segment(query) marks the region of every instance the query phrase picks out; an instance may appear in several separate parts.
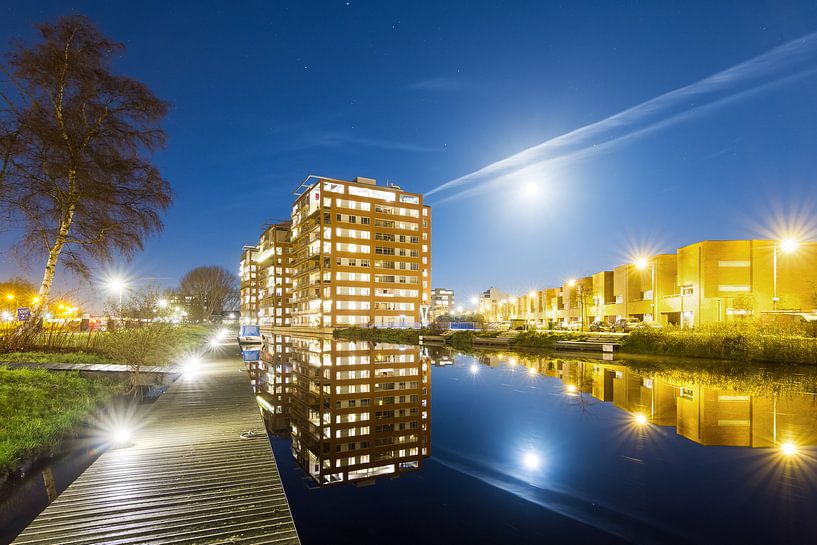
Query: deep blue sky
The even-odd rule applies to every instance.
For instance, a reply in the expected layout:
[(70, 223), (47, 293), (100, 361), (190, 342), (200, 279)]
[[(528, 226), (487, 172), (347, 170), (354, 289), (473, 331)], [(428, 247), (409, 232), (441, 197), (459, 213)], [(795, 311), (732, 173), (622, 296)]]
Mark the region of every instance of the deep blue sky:
[[(177, 193), (164, 230), (128, 268), (134, 278), (158, 277), (171, 286), (189, 267), (218, 263), (236, 270), (241, 244), (255, 241), (264, 222), (288, 216), (294, 187), (309, 173), (345, 178), (359, 175), (395, 182), (421, 193), (510, 155), (726, 69), (817, 30), (817, 3), (812, 1), (626, 2), (263, 2), (5, 2), (0, 3), (0, 39), (35, 37), (31, 24), (76, 10), (97, 21), (104, 33), (125, 43), (129, 50), (116, 69), (144, 81), (174, 106), (166, 124), (169, 145), (156, 159)], [(518, 292), (560, 283), (566, 278), (610, 268), (643, 249), (667, 250), (702, 239), (758, 237), (781, 211), (791, 215), (808, 208), (817, 196), (817, 75), (802, 70), (817, 67), (812, 55), (802, 67), (763, 80), (772, 85), (703, 110), (693, 116), (537, 174), (538, 194), (528, 198), (521, 189), (530, 179), (434, 206), (433, 286), (455, 287), (462, 300), (491, 285)], [(0, 277), (13, 273), (17, 266), (3, 258)], [(456, 192), (431, 195), (433, 205)], [(680, 109), (698, 106), (692, 99), (680, 103)]]

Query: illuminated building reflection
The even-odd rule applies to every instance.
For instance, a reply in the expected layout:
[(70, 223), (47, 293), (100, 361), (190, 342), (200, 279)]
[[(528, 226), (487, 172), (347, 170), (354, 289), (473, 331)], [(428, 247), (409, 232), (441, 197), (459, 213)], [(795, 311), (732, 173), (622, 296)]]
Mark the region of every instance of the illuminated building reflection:
[[(625, 365), (599, 361), (545, 356), (529, 357), (514, 356), (532, 372), (562, 380), (566, 396), (587, 395), (632, 414), (631, 422), (641, 426), (652, 425), (674, 427), (679, 435), (703, 445), (754, 447), (774, 447), (788, 455), (797, 454), (800, 447), (817, 445), (817, 374), (778, 377), (756, 370), (751, 374), (737, 372), (735, 377), (719, 372), (669, 368), (653, 372), (645, 372)], [(486, 365), (494, 366), (504, 363), (513, 369), (508, 363), (510, 356), (501, 353), (481, 357)]]
[(291, 436), (292, 456), (309, 476), (320, 485), (348, 482), (364, 483), (380, 476), (394, 476), (421, 468), (423, 461), (430, 453), (430, 359), (422, 348), (315, 338), (279, 336), (267, 338), (257, 369), (253, 374), (256, 393), (270, 432)]

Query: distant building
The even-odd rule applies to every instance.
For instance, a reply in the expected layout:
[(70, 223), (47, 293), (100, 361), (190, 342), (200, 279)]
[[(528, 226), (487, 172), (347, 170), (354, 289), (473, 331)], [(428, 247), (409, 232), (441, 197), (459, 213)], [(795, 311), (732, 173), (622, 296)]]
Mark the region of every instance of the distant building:
[(258, 290), (256, 257), (258, 252), (257, 246), (245, 245), (242, 250), (239, 267), (240, 293), (240, 308), (242, 319), (242, 323), (256, 323), (258, 316)]
[(523, 319), (534, 325), (545, 327), (561, 325), (586, 327), (594, 321), (613, 322), (624, 317), (687, 327), (748, 317), (800, 313), (814, 313), (817, 308), (817, 242), (796, 243), (789, 241), (757, 240), (700, 241), (681, 248), (674, 253), (647, 256), (589, 276), (570, 280), (559, 287), (541, 289), (519, 296), (507, 295), (492, 287), (480, 296), (480, 311), (491, 321)]
[(260, 238), (255, 257), (257, 268), (257, 323), (261, 325), (282, 326), (290, 326), (291, 314), (292, 280), (292, 271), (290, 267), (291, 248), (290, 237), (290, 221), (270, 225), (265, 229)]
[(438, 317), (446, 314), (450, 311), (454, 309), (455, 297), (454, 290), (443, 288), (434, 288), (431, 293), (430, 317), (432, 320)]

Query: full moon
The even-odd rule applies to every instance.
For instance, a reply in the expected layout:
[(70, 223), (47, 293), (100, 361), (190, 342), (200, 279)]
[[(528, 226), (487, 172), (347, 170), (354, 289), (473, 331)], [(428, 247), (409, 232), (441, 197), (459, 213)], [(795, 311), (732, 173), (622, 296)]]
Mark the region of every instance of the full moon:
[(539, 457), (536, 453), (529, 451), (524, 454), (522, 461), (524, 466), (528, 469), (533, 470), (537, 469), (540, 465), (541, 461)]

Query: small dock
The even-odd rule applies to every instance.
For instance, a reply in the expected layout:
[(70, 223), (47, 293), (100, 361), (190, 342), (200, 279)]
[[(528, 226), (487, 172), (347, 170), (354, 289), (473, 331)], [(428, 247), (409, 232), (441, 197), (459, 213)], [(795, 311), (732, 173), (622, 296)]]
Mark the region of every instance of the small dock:
[[(120, 364), (91, 364), (10, 362), (0, 364), (12, 368), (46, 369), (52, 371), (76, 371), (85, 376), (111, 376), (124, 379), (130, 377), (131, 369), (128, 365)], [(176, 366), (141, 366), (138, 383), (143, 386), (156, 385), (163, 385), (173, 381), (182, 371)]]
[[(155, 404), (142, 414), (129, 444), (106, 451), (17, 537), (15, 544), (207, 544), (215, 543), (278, 544), (296, 545), (300, 543), (255, 398), (240, 358), (231, 356), (203, 363), (199, 373), (182, 375)], [(234, 344), (222, 346), (222, 350), (234, 353)], [(254, 437), (242, 438), (250, 429), (256, 433)]]

